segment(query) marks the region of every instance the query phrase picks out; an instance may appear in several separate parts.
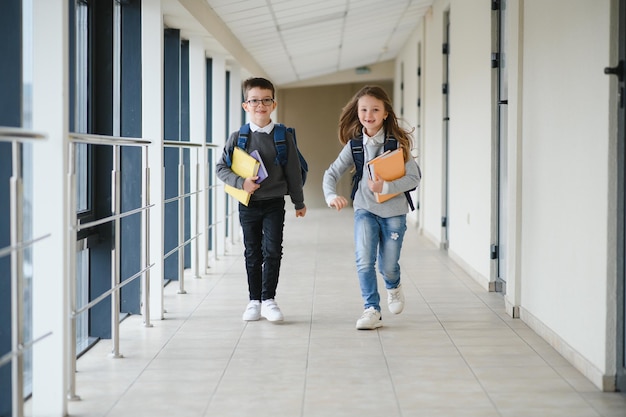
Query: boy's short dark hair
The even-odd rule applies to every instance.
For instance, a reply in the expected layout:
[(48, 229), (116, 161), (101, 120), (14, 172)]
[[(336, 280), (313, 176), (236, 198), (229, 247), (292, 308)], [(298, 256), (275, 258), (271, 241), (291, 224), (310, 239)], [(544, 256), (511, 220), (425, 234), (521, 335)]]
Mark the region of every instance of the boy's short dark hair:
[(264, 89), (271, 90), (272, 94), (272, 98), (274, 98), (275, 90), (274, 86), (271, 81), (264, 78), (258, 77), (252, 77), (254, 78), (249, 78), (243, 81), (242, 86), (244, 101), (247, 100), (247, 95), (249, 91), (253, 88), (259, 88)]

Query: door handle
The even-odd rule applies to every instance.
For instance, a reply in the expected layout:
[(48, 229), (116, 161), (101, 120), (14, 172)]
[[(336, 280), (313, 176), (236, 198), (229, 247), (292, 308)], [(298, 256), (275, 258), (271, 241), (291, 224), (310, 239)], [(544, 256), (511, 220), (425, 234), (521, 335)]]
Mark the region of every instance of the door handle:
[(605, 67), (604, 69), (604, 73), (608, 75), (615, 75), (618, 77), (619, 81), (623, 81), (624, 77), (624, 61), (620, 61), (617, 66), (613, 67)]

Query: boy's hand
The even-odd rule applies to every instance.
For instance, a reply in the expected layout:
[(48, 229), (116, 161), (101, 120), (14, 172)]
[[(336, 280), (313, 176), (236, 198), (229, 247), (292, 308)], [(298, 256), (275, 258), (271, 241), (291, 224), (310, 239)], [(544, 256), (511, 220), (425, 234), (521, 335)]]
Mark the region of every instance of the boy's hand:
[(296, 212), (296, 217), (304, 217), (306, 213), (306, 206), (301, 209), (297, 209)]
[(255, 182), (258, 178), (258, 176), (252, 176), (254, 177), (249, 177), (245, 179), (243, 185), (243, 189), (250, 194), (253, 194), (259, 187), (260, 189), (260, 185)]
[(348, 205), (348, 202), (346, 198), (342, 196), (337, 196), (337, 197), (333, 199), (330, 203), (330, 207), (332, 207), (339, 211)]

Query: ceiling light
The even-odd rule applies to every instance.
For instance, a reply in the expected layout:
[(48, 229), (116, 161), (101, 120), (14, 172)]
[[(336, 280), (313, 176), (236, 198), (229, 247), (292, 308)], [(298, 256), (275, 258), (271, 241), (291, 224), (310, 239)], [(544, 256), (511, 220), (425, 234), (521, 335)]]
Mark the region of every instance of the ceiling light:
[(284, 31), (292, 29), (301, 28), (305, 26), (313, 25), (321, 23), (325, 23), (332, 20), (342, 19), (346, 16), (347, 12), (342, 10), (342, 12), (338, 12), (321, 16), (312, 17), (312, 18), (295, 21), (280, 25), (277, 25), (277, 31)]

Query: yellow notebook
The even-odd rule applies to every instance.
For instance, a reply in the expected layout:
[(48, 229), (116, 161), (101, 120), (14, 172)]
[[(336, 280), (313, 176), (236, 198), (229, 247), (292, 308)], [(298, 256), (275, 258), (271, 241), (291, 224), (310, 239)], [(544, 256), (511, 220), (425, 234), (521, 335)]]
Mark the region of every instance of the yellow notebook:
[[(258, 172), (260, 164), (257, 160), (240, 148), (236, 146), (233, 151), (231, 170), (243, 178), (245, 178), (256, 176)], [(250, 199), (250, 194), (244, 190), (233, 187), (229, 185), (225, 185), (225, 191), (243, 204), (247, 206)]]
[[(368, 167), (370, 175), (372, 179), (376, 176), (386, 181), (391, 181), (403, 177), (405, 174), (405, 165), (403, 152), (401, 148), (391, 151), (387, 151), (368, 162)], [(390, 199), (401, 193), (394, 193), (386, 194), (374, 193), (376, 197), (377, 202), (381, 203)]]

